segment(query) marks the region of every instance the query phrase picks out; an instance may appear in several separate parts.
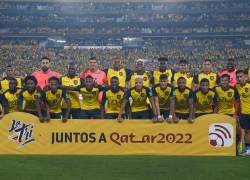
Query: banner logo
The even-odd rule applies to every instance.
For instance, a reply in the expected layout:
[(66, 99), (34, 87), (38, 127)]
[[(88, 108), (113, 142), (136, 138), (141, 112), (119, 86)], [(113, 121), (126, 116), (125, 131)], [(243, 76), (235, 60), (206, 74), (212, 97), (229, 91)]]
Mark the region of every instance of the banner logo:
[(18, 144), (17, 148), (20, 148), (30, 143), (35, 141), (35, 140), (32, 136), (34, 125), (34, 124), (23, 123), (22, 121), (16, 120), (12, 120), (11, 125), (9, 129), (9, 135), (8, 139), (14, 141), (16, 141)]
[(225, 123), (218, 123), (210, 125), (209, 130), (209, 142), (211, 146), (218, 147), (229, 147), (233, 145), (233, 126), (231, 124)]

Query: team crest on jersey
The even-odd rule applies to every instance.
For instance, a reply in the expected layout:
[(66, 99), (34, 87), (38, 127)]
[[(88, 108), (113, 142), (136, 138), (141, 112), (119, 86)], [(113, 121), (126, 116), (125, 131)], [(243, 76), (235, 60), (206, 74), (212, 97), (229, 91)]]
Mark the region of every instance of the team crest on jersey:
[(250, 91), (249, 90), (248, 88), (245, 88), (245, 91), (246, 93)]
[(232, 97), (232, 92), (228, 92), (227, 95), (228, 93), (228, 97)]
[(147, 77), (143, 77), (143, 81), (147, 81)]
[(93, 91), (92, 94), (94, 96), (96, 96), (97, 92), (95, 91)]
[(79, 81), (75, 80), (73, 81), (74, 85), (77, 85), (79, 83), (77, 82)]
[(189, 73), (187, 73), (187, 78), (191, 78), (191, 74)]
[(210, 80), (214, 80), (214, 76), (210, 76)]
[(117, 95), (117, 99), (121, 99), (121, 95)]
[(119, 72), (119, 75), (122, 76), (123, 76), (123, 72)]
[(166, 96), (169, 96), (169, 92), (167, 90), (165, 93)]
[(210, 95), (207, 96), (208, 100), (211, 100), (213, 97)]
[(56, 94), (56, 98), (60, 98), (60, 94)]
[(143, 93), (141, 93), (141, 97), (145, 97), (145, 94)]
[(188, 98), (190, 96), (188, 94), (184, 94), (184, 98)]

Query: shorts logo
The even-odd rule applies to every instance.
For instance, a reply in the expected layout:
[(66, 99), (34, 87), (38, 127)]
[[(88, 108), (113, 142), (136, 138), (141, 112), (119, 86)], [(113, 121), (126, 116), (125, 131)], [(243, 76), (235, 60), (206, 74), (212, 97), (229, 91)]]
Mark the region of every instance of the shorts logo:
[(209, 128), (209, 143), (211, 146), (218, 147), (229, 147), (233, 145), (233, 140), (234, 142), (233, 135), (233, 126), (231, 124), (227, 123), (214, 123), (216, 124), (211, 124)]
[(77, 85), (79, 83), (77, 82), (79, 81), (75, 80), (73, 81), (74, 85)]
[(214, 77), (212, 76), (210, 76), (210, 80), (214, 80)]
[(34, 125), (34, 124), (23, 123), (22, 121), (16, 120), (12, 120), (11, 125), (9, 131), (9, 135), (8, 139), (14, 141), (16, 141), (18, 144), (17, 148), (19, 148), (23, 147), (28, 144), (35, 141), (35, 140), (32, 136)]
[(245, 88), (245, 91), (246, 93), (250, 91), (249, 90), (248, 88)]
[(228, 97), (232, 97), (232, 92), (228, 92)]
[(123, 76), (123, 72), (119, 72), (119, 75), (122, 76)]

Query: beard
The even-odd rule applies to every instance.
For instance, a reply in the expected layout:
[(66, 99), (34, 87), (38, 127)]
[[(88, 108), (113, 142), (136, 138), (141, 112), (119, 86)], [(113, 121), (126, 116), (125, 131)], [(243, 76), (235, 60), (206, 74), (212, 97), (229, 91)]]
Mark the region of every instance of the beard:
[(49, 68), (47, 66), (43, 66), (42, 69), (43, 72), (47, 72)]

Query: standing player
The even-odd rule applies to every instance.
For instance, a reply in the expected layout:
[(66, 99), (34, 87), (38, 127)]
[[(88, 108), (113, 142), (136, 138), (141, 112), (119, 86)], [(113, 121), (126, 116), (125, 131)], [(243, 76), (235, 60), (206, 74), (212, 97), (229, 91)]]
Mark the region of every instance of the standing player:
[(189, 65), (187, 61), (185, 60), (180, 60), (179, 65), (179, 72), (175, 72), (173, 76), (173, 85), (175, 88), (178, 84), (178, 82), (177, 82), (180, 77), (184, 77), (186, 80), (186, 87), (190, 88), (190, 89), (192, 88), (193, 78), (192, 74), (189, 71)]
[[(81, 111), (80, 103), (80, 99), (79, 92), (75, 91), (74, 91), (76, 87), (79, 87), (82, 83), (80, 77), (76, 76), (76, 67), (74, 63), (70, 63), (68, 66), (68, 72), (67, 76), (63, 76), (61, 79), (61, 83), (62, 89), (66, 91), (67, 96), (70, 100), (71, 102), (71, 106), (70, 113), (68, 118), (72, 117), (74, 119), (78, 119), (80, 115), (80, 109)], [(64, 101), (63, 100), (62, 107), (62, 113), (64, 117), (66, 115), (67, 107), (67, 103)]]
[(37, 89), (37, 81), (35, 77), (33, 76), (27, 76), (24, 80), (25, 85), (26, 89), (22, 90), (20, 93), (18, 101), (18, 106), (20, 111), (24, 111), (24, 112), (32, 114), (39, 117), (39, 118), (42, 122), (43, 119), (41, 111), (40, 102), (41, 91)]
[(133, 73), (131, 77), (131, 87), (135, 87), (135, 81), (136, 77), (141, 76), (143, 79), (143, 86), (148, 88), (149, 86), (150, 88), (150, 84), (151, 78), (149, 73), (145, 71), (144, 61), (141, 59), (140, 59), (136, 61), (136, 69)]
[(89, 75), (85, 79), (85, 85), (78, 88), (78, 90), (82, 96), (82, 103), (80, 117), (82, 119), (100, 119), (101, 117), (100, 102), (99, 104), (98, 97), (99, 93), (105, 89), (100, 86), (100, 84), (97, 88), (95, 85), (95, 82), (93, 77)]
[(218, 107), (215, 111), (217, 113), (221, 114), (225, 114), (233, 117), (233, 116), (237, 117), (237, 111), (239, 107), (239, 95), (237, 89), (234, 88), (230, 86), (230, 76), (227, 74), (225, 74), (220, 77), (220, 86), (216, 86), (215, 91), (217, 95), (217, 99)]
[(61, 74), (57, 72), (53, 71), (50, 68), (51, 64), (50, 60), (51, 62), (50, 58), (46, 57), (42, 57), (41, 62), (41, 70), (35, 71), (32, 75), (37, 79), (38, 83), (37, 85), (42, 89), (43, 89), (48, 85), (49, 79), (49, 78), (53, 76), (59, 78), (61, 77)]
[(126, 93), (122, 103), (121, 106), (118, 118), (118, 121), (122, 121), (122, 116), (124, 113), (125, 108), (127, 103), (128, 103), (130, 98), (132, 99), (131, 109), (132, 113), (132, 119), (148, 119), (150, 118), (149, 109), (147, 102), (147, 98), (149, 98), (150, 103), (152, 106), (155, 115), (155, 108), (152, 95), (149, 88), (143, 86), (143, 78), (139, 76), (135, 78), (135, 87), (129, 89)]
[(201, 80), (205, 78), (209, 80), (209, 88), (212, 89), (218, 84), (219, 84), (219, 76), (215, 73), (212, 71), (213, 67), (212, 62), (210, 59), (206, 59), (203, 63), (203, 70), (202, 72), (195, 76), (194, 77), (193, 81), (194, 85), (194, 89), (198, 89), (199, 87), (199, 83), (200, 85)]
[[(170, 114), (170, 99), (172, 95), (173, 97), (173, 89), (169, 83), (168, 82), (168, 76), (165, 74), (161, 74), (160, 77), (160, 82), (156, 86), (152, 88), (152, 93), (154, 97), (154, 101), (157, 114), (161, 114), (164, 119), (168, 119)], [(172, 113), (171, 115), (173, 115)]]
[(230, 79), (230, 81), (229, 85), (232, 87), (234, 87), (236, 84), (237, 83), (236, 76), (237, 69), (235, 69), (234, 59), (228, 59), (227, 66), (227, 68), (222, 71), (219, 75), (220, 75), (220, 77), (225, 74), (229, 75)]
[(9, 65), (6, 68), (6, 77), (2, 80), (0, 82), (0, 87), (1, 93), (3, 93), (9, 89), (9, 81), (10, 79), (15, 78), (17, 81), (17, 88), (22, 88), (22, 79), (19, 77), (15, 77), (15, 70), (13, 66)]
[(153, 84), (156, 85), (160, 82), (160, 77), (163, 73), (164, 74), (167, 76), (167, 83), (171, 84), (173, 75), (173, 71), (171, 69), (167, 69), (167, 65), (166, 64), (168, 60), (167, 58), (163, 57), (162, 57), (158, 59), (159, 65), (159, 69), (154, 71), (153, 72)]
[(174, 114), (173, 119), (175, 122), (178, 122), (178, 119), (182, 119), (187, 120), (191, 123), (193, 122), (193, 92), (190, 88), (186, 87), (186, 80), (184, 77), (180, 77), (177, 81), (177, 87), (174, 89), (173, 94), (174, 98), (170, 99), (174, 101), (175, 106), (175, 110)]
[(212, 90), (208, 87), (210, 87), (210, 83), (208, 79), (204, 78), (200, 80), (200, 83), (199, 88), (194, 94), (194, 107), (195, 117), (198, 117), (203, 115), (210, 114), (214, 113), (214, 109), (217, 109), (216, 97), (216, 93)]
[(103, 71), (106, 72), (108, 84), (109, 86), (111, 85), (111, 81), (112, 77), (117, 77), (119, 80), (119, 86), (123, 88), (125, 88), (128, 81), (130, 81), (131, 77), (131, 70), (127, 69), (122, 67), (122, 62), (121, 58), (117, 57), (114, 57), (113, 60), (113, 67), (105, 70)]
[[(102, 114), (102, 118), (111, 119), (117, 119), (120, 111), (122, 101), (123, 101), (124, 96), (124, 92), (119, 86), (119, 81), (118, 77), (114, 76), (111, 79), (111, 83), (109, 89), (108, 89), (103, 93), (101, 109)], [(106, 106), (106, 111), (105, 108), (105, 104)]]
[(13, 112), (18, 112), (18, 98), (19, 94), (21, 91), (21, 89), (17, 88), (17, 84), (18, 84), (17, 80), (14, 78), (10, 78), (8, 79), (9, 83), (9, 90), (6, 91), (3, 95), (2, 103), (3, 105), (5, 114)]
[[(65, 91), (62, 91), (64, 90), (58, 88), (59, 86), (59, 79), (56, 77), (52, 77), (50, 78), (49, 79), (49, 86), (47, 90), (41, 95), (41, 100), (45, 103), (46, 109), (46, 116), (44, 119), (45, 121), (49, 121), (51, 119), (60, 119), (62, 118), (63, 122), (67, 121), (67, 120), (69, 116), (71, 104), (70, 100), (67, 97)], [(62, 111), (61, 109), (62, 99), (64, 99), (67, 104), (67, 109), (65, 114), (66, 115), (62, 117)]]
[(239, 119), (241, 128), (245, 130), (245, 152), (240, 155), (245, 156), (250, 155), (250, 85), (248, 81), (248, 72), (245, 72), (241, 70), (238, 70), (236, 74), (238, 83), (236, 86), (237, 89), (239, 93), (241, 105), (241, 110), (240, 117)]

